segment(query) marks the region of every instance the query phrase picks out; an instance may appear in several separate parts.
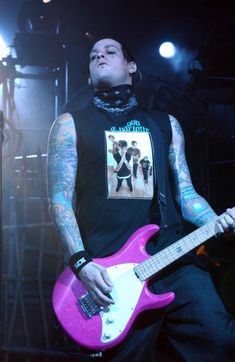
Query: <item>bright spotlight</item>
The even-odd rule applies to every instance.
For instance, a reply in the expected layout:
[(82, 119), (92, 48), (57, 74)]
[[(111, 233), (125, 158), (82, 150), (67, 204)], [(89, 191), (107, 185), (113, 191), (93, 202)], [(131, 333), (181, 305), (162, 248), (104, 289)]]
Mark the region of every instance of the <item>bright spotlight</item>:
[(176, 51), (174, 44), (170, 42), (164, 42), (164, 44), (163, 42), (159, 48), (159, 52), (161, 56), (166, 58), (170, 58), (174, 56)]
[(3, 39), (1, 35), (0, 36), (0, 60), (8, 55), (8, 48)]

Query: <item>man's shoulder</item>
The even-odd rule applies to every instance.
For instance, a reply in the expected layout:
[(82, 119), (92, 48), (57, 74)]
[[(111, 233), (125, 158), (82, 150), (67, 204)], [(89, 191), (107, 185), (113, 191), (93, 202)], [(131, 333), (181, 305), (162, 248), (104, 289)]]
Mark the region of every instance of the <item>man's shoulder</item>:
[(56, 122), (61, 123), (63, 123), (73, 119), (72, 114), (68, 112), (63, 112), (65, 113), (61, 113), (56, 119)]
[(99, 113), (92, 103), (90, 103), (90, 104), (83, 107), (84, 108), (76, 109), (72, 109), (67, 111), (72, 115), (75, 123), (79, 123), (81, 121), (85, 119), (92, 119), (93, 115), (95, 117), (97, 117), (97, 113)]
[(160, 128), (161, 132), (168, 135), (168, 136), (170, 140), (172, 136), (172, 132), (170, 118), (168, 113), (166, 112), (164, 112), (154, 108), (155, 109), (150, 109), (146, 111), (146, 114), (149, 122), (152, 127), (156, 127)]
[(53, 123), (51, 127), (51, 132), (59, 132), (63, 131), (64, 128), (70, 128), (74, 124), (72, 115), (70, 113), (66, 112), (67, 113), (62, 113), (57, 117), (56, 118)]

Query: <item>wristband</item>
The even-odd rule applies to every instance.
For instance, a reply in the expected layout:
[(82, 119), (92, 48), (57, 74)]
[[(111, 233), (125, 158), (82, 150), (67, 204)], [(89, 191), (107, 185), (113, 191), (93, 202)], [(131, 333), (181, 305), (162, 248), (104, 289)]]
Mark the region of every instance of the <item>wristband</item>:
[(76, 276), (78, 277), (78, 275), (82, 268), (87, 264), (92, 261), (92, 259), (89, 254), (85, 251), (81, 251), (74, 254), (70, 257), (69, 262), (70, 267)]

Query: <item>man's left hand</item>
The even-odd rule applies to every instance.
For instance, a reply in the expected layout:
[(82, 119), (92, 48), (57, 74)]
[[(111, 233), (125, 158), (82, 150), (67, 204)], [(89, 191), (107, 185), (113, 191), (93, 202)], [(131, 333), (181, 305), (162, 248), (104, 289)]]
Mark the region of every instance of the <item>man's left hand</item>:
[(231, 208), (228, 208), (224, 214), (218, 217), (217, 221), (216, 222), (216, 231), (220, 234), (232, 229), (235, 234), (235, 207)]

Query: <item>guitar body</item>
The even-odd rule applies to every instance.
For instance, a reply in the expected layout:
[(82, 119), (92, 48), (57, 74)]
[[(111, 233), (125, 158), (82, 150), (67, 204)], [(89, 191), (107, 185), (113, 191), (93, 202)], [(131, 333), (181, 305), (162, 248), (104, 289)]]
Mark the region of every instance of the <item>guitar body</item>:
[(94, 262), (106, 267), (114, 286), (111, 295), (115, 303), (107, 308), (100, 310), (90, 317), (89, 312), (94, 307), (91, 298), (81, 282), (75, 276), (69, 267), (64, 270), (57, 280), (53, 292), (53, 307), (59, 321), (65, 330), (72, 339), (79, 344), (87, 348), (97, 350), (102, 350), (114, 347), (124, 339), (137, 316), (142, 312), (149, 309), (160, 308), (172, 302), (175, 296), (173, 292), (166, 293), (161, 295), (155, 295), (149, 291), (146, 281), (141, 281), (137, 276), (134, 269), (138, 264), (150, 258), (145, 249), (146, 244), (150, 237), (159, 230), (159, 226), (150, 224), (138, 229), (128, 240), (122, 249), (112, 256), (100, 259), (94, 259)]

